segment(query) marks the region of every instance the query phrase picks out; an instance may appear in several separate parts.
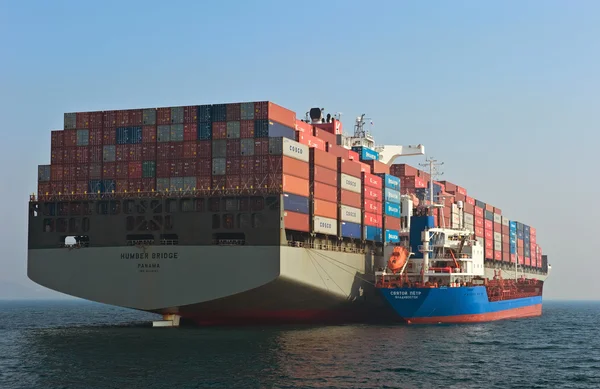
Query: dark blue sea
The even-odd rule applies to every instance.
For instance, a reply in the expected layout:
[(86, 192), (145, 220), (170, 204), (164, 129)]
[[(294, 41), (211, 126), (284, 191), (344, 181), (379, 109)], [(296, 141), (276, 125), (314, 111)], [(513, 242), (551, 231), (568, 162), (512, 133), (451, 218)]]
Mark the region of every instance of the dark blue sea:
[(258, 327), (252, 328), (152, 328), (147, 324), (157, 316), (81, 301), (34, 302), (30, 301), (0, 301), (0, 388), (170, 388), (446, 388), (600, 388), (600, 303), (544, 302), (544, 315), (539, 318), (466, 325), (403, 326)]

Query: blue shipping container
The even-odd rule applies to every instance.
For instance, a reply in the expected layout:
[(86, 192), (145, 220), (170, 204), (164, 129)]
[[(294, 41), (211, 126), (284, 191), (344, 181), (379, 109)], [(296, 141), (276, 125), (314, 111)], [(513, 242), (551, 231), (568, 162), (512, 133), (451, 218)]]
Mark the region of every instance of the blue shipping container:
[(365, 226), (364, 229), (365, 240), (379, 242), (383, 241), (382, 240), (382, 229), (378, 227), (370, 226)]
[(418, 251), (418, 247), (423, 244), (422, 243), (421, 233), (427, 228), (434, 228), (434, 220), (433, 216), (411, 216), (411, 225), (409, 234), (410, 248), (413, 253), (415, 258), (422, 258), (423, 254)]
[(517, 230), (517, 238), (520, 239), (524, 239), (524, 235), (523, 231), (519, 230)]
[(268, 124), (268, 137), (272, 138), (275, 137), (285, 137), (296, 141), (296, 133), (294, 128), (291, 128), (275, 122), (269, 121)]
[(268, 120), (255, 120), (254, 123), (254, 137), (257, 138), (264, 138), (269, 136), (269, 125)]
[(530, 241), (530, 235), (524, 234), (524, 241), (527, 245)]
[(283, 193), (283, 200), (284, 210), (306, 214), (310, 213), (309, 212), (309, 198), (293, 194)]
[(209, 122), (204, 122), (202, 123), (198, 123), (197, 128), (197, 139), (200, 140), (211, 140), (212, 138), (212, 124)]
[(110, 193), (116, 190), (115, 180), (103, 180), (102, 185), (102, 187), (105, 193)]
[(379, 158), (379, 154), (375, 151), (369, 148), (362, 146), (353, 146), (351, 149), (359, 154), (359, 157), (361, 161), (378, 160)]
[(341, 222), (341, 236), (344, 237), (355, 238), (360, 239), (361, 237), (361, 224), (346, 222)]
[(475, 206), (480, 208), (485, 209), (486, 204), (484, 202), (477, 200), (475, 200)]
[(513, 221), (509, 221), (509, 225), (510, 231), (516, 231), (517, 229), (516, 224), (517, 223)]
[(200, 105), (202, 106), (198, 106), (198, 108), (197, 119), (199, 123), (206, 122), (212, 122), (212, 106), (210, 105)]
[(399, 218), (400, 218), (400, 205), (399, 205), (395, 203), (385, 202), (384, 205), (384, 214), (392, 217)]
[(214, 104), (216, 105), (212, 105), (211, 115), (213, 123), (214, 122), (225, 122), (227, 117), (226, 112), (226, 105), (224, 104)]
[(118, 127), (116, 130), (116, 140), (117, 144), (128, 144), (130, 141), (130, 132), (128, 127)]
[(399, 231), (393, 230), (386, 230), (385, 233), (385, 242), (387, 242), (396, 243), (400, 241), (399, 235)]
[(485, 219), (493, 221), (494, 220), (494, 216), (493, 212), (491, 212), (486, 210), (485, 209), (484, 214)]
[(97, 192), (103, 193), (104, 191), (103, 184), (102, 180), (90, 180), (88, 184), (88, 193), (95, 194), (99, 193)]
[(525, 236), (529, 236), (530, 234), (530, 227), (528, 225), (524, 225), (523, 228), (525, 235)]
[[(442, 186), (438, 184), (434, 183), (433, 186), (434, 191), (433, 189), (434, 196), (439, 195), (442, 191)], [(430, 183), (429, 181), (427, 185), (429, 189), (430, 187)]]
[(380, 174), (375, 174), (378, 176), (382, 178), (384, 188), (389, 188), (395, 190), (400, 191), (401, 187), (400, 189), (401, 182), (399, 178), (388, 174), (378, 173)]
[(142, 127), (140, 126), (130, 127), (130, 132), (129, 136), (131, 145), (132, 144), (137, 144), (142, 143)]
[(400, 192), (389, 188), (385, 188), (385, 193), (384, 198), (386, 202), (397, 203), (395, 204), (400, 204)]
[(524, 227), (525, 226), (521, 223), (519, 222), (515, 222), (517, 223), (517, 230), (519, 231), (523, 231)]

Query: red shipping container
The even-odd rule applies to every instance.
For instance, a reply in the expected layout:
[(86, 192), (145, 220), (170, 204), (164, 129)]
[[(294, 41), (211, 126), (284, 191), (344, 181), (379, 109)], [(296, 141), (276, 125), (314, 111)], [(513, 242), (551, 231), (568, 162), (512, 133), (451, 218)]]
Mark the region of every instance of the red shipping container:
[(313, 172), (312, 176), (314, 182), (320, 182), (337, 187), (338, 185), (338, 175), (336, 170), (328, 169), (322, 166), (313, 165)]
[(254, 178), (254, 188), (260, 189), (265, 192), (269, 192), (269, 185), (270, 181), (269, 178), (269, 174), (257, 173), (255, 173)]
[(254, 171), (255, 169), (255, 174), (260, 175), (268, 174), (269, 172), (269, 156), (265, 155), (261, 156), (255, 156), (255, 164)]
[(485, 209), (488, 211), (492, 212), (494, 211), (494, 207), (492, 205), (488, 204), (487, 203)]
[(210, 177), (212, 174), (212, 160), (208, 158), (199, 158), (196, 162), (196, 175), (200, 177)]
[(64, 143), (65, 147), (73, 147), (77, 146), (77, 130), (63, 130), (64, 134)]
[(165, 108), (158, 108), (156, 112), (156, 121), (157, 125), (170, 125), (171, 123), (171, 110), (170, 106)]
[(76, 173), (75, 175), (75, 179), (78, 180), (88, 180), (89, 178), (89, 164), (78, 164), (75, 168)]
[(157, 158), (157, 148), (156, 144), (142, 144), (142, 160), (145, 161), (155, 161)]
[(466, 213), (474, 216), (474, 206), (470, 204), (466, 203), (464, 203), (464, 212)]
[(502, 224), (500, 223), (493, 223), (493, 228), (494, 232), (502, 232)]
[(92, 128), (103, 128), (103, 112), (99, 111), (95, 111), (97, 112), (90, 112), (90, 118), (89, 123), (90, 123), (89, 127)]
[(483, 209), (479, 207), (475, 207), (475, 215), (476, 217), (480, 217), (483, 218), (484, 214)]
[(82, 194), (86, 193), (88, 189), (88, 181), (87, 181), (80, 180), (75, 182), (75, 193)]
[(130, 111), (128, 110), (120, 110), (116, 111), (116, 121), (117, 121), (116, 125), (117, 127), (128, 126), (130, 125)]
[(352, 161), (357, 163), (360, 162), (360, 157), (358, 153), (354, 151), (350, 150), (349, 153), (349, 159)]
[(484, 226), (486, 230), (493, 231), (493, 222), (489, 220), (485, 219), (487, 220), (484, 220)]
[(119, 162), (128, 161), (129, 153), (129, 145), (125, 144), (118, 144), (120, 145), (116, 145), (116, 161)]
[(46, 195), (47, 194), (51, 193), (51, 184), (48, 182), (38, 182), (38, 198), (40, 198)]
[(116, 127), (117, 124), (116, 119), (116, 111), (104, 111), (103, 114), (103, 128), (107, 128)]
[(265, 138), (266, 139), (259, 139), (255, 140), (254, 156), (258, 156), (267, 155), (269, 154), (269, 140)]
[(485, 239), (485, 247), (486, 249), (490, 249), (493, 250), (494, 246), (494, 245), (493, 241), (489, 239)]
[(183, 158), (187, 159), (190, 158), (196, 158), (197, 154), (197, 143), (194, 141), (187, 141), (183, 143)]
[(493, 242), (493, 232), (491, 230), (485, 229), (485, 236), (484, 234), (485, 239), (491, 243)]
[(358, 163), (361, 167), (361, 173), (370, 173), (371, 169), (371, 167), (363, 162), (358, 161), (355, 163)]
[(60, 130), (53, 130), (55, 131), (51, 131), (51, 149), (55, 149), (64, 147), (64, 131)]
[(142, 144), (132, 144), (130, 145), (129, 146), (129, 150), (128, 160), (131, 161), (141, 161), (142, 159), (143, 154), (142, 150), (143, 150)]
[(252, 120), (241, 120), (240, 123), (240, 138), (248, 139), (249, 138), (254, 138), (254, 121)]
[(385, 229), (392, 230), (400, 230), (400, 218), (396, 218), (389, 216), (383, 216), (383, 225)]
[(117, 179), (115, 184), (116, 188), (115, 187), (115, 192), (125, 192), (129, 191), (129, 180), (123, 179)]
[(213, 122), (212, 125), (212, 139), (227, 139), (227, 123), (225, 122)]
[(337, 157), (341, 158), (345, 160), (349, 160), (349, 156), (348, 152), (349, 150), (342, 147), (328, 142), (327, 145), (327, 152)]
[(228, 158), (226, 161), (226, 175), (239, 175), (240, 173), (240, 158)]
[[(425, 180), (423, 178), (410, 176), (411, 177), (400, 177), (401, 181), (401, 188), (427, 188), (427, 184)], [(393, 173), (390, 174), (394, 175)]]
[(89, 166), (89, 173), (88, 175), (90, 180), (93, 179), (102, 179), (102, 164), (100, 163), (91, 163)]
[(365, 186), (373, 188), (380, 189), (382, 188), (382, 178), (378, 176), (368, 173), (362, 173), (363, 175), (363, 182)]
[(390, 169), (389, 165), (383, 163), (378, 161), (372, 160), (368, 161), (363, 162), (365, 163), (371, 167), (371, 173), (376, 174), (390, 174)]
[(382, 213), (383, 209), (382, 207), (382, 203), (377, 201), (365, 199), (364, 202), (364, 211), (367, 212), (379, 214)]
[(484, 237), (484, 231), (483, 227), (479, 227), (475, 226), (474, 230), (476, 238), (477, 237)]
[(116, 165), (116, 178), (119, 179), (127, 179), (128, 177), (129, 170), (128, 166), (128, 162), (117, 162)]
[(86, 146), (80, 146), (76, 148), (76, 162), (79, 163), (88, 163), (89, 161), (89, 148)]
[(485, 252), (485, 259), (488, 259), (493, 260), (494, 256), (493, 249), (487, 249), (486, 247)]
[(255, 169), (254, 170), (255, 164), (255, 157), (251, 156), (245, 156), (240, 158), (240, 174), (243, 176), (250, 175), (254, 175)]
[(274, 173), (282, 173), (302, 178), (308, 180), (309, 178), (309, 163), (295, 159), (290, 157), (284, 156), (269, 156), (269, 172)]
[(143, 191), (142, 186), (143, 186), (141, 178), (135, 179), (131, 179), (131, 178), (127, 181), (129, 181), (128, 191), (134, 193)]
[(510, 230), (509, 231), (509, 226), (504, 225), (503, 224), (501, 229), (503, 236), (504, 234), (508, 235)]
[(467, 196), (466, 199), (466, 203), (471, 204), (469, 205), (475, 206), (475, 199), (471, 197)]
[(537, 243), (536, 240), (536, 236), (534, 235), (530, 235), (530, 240), (531, 244), (535, 244)]
[(365, 212), (364, 217), (364, 224), (368, 226), (382, 227), (383, 226), (381, 213), (379, 214), (369, 213)]
[(498, 261), (502, 261), (502, 252), (498, 251), (494, 251), (494, 260)]
[(115, 179), (116, 177), (116, 163), (114, 162), (107, 162), (102, 165), (102, 169), (103, 171), (102, 175), (102, 179)]
[(225, 176), (213, 176), (211, 182), (211, 189), (219, 190), (219, 191), (224, 189), (226, 184), (226, 180)]
[[(132, 126), (141, 126), (143, 123), (143, 110), (141, 109), (132, 109), (134, 110), (129, 110), (129, 114), (130, 124)], [(139, 185), (140, 187), (141, 185), (141, 181)]]
[(197, 167), (196, 160), (194, 159), (186, 159), (182, 161), (183, 167), (182, 173), (184, 177), (188, 177), (195, 176), (197, 171)]
[(524, 240), (522, 239), (517, 239), (517, 247), (519, 247), (523, 248), (524, 246)]
[(382, 190), (380, 189), (376, 189), (368, 187), (364, 187), (363, 190), (364, 198), (367, 199), (377, 201), (382, 201)]
[[(313, 196), (314, 198), (337, 203), (337, 197), (338, 199), (337, 191), (337, 187), (326, 184), (319, 182), (314, 182), (312, 188)], [(358, 206), (360, 208), (360, 201)], [(359, 197), (360, 199), (360, 194)], [(351, 204), (346, 204), (349, 205)]]
[[(254, 176), (255, 175), (244, 175), (242, 174), (240, 178), (240, 187), (249, 189), (255, 187)], [(242, 198), (242, 202), (244, 201)]]
[(157, 139), (157, 131), (156, 126), (143, 126), (142, 131), (142, 143), (156, 143)]
[(306, 134), (298, 133), (297, 134), (297, 139), (299, 143), (304, 144), (311, 148), (315, 148), (320, 150), (325, 151), (325, 141), (319, 138), (313, 136), (307, 133)]
[(157, 160), (168, 160), (170, 156), (170, 145), (167, 143), (158, 143), (157, 142), (156, 147)]
[(115, 127), (109, 128), (104, 127), (102, 135), (103, 139), (103, 145), (115, 145), (116, 143), (116, 131)]
[(64, 149), (60, 148), (56, 148), (51, 150), (51, 164), (53, 165), (57, 164), (61, 164), (63, 163)]
[(314, 128), (311, 134), (317, 138), (321, 139), (325, 142), (330, 144), (331, 145), (337, 145), (337, 136), (327, 131), (317, 127), (314, 127)]
[(183, 142), (170, 142), (170, 151), (169, 153), (170, 159), (183, 159), (184, 155), (183, 154)]
[(77, 151), (78, 147), (69, 147), (64, 149), (63, 159), (64, 163), (66, 163), (73, 164), (78, 163), (78, 153)]
[(295, 194), (300, 196), (309, 197), (309, 184), (308, 180), (293, 176), (283, 174), (279, 175), (269, 174), (269, 188), (277, 193), (288, 193)]
[(418, 171), (419, 173), (418, 169), (406, 164), (393, 164), (390, 168), (390, 174), (400, 178), (405, 177), (410, 177), (412, 176), (417, 177), (419, 176)]
[(202, 158), (211, 158), (212, 156), (212, 142), (210, 141), (198, 141), (197, 144), (197, 157)]
[(157, 161), (156, 164), (156, 177), (159, 178), (169, 178), (170, 176), (170, 162), (166, 161)]
[(510, 254), (510, 262), (512, 263), (516, 263), (516, 254)]
[(300, 133), (305, 134), (313, 135), (313, 128), (312, 124), (304, 122), (304, 121), (297, 119), (296, 122), (295, 130)]
[(76, 128), (79, 129), (88, 129), (89, 127), (90, 116), (89, 112), (80, 112), (76, 113)]
[(138, 162), (136, 161), (134, 162), (129, 162), (128, 165), (128, 178), (133, 179), (141, 179), (142, 177), (142, 162)]
[(94, 163), (102, 163), (103, 161), (103, 146), (91, 146), (89, 149), (89, 162)]
[(241, 179), (240, 175), (227, 175), (226, 178), (226, 189), (233, 189), (231, 190), (240, 189), (241, 187)]
[(177, 161), (170, 161), (170, 173), (171, 177), (182, 177), (183, 175), (183, 163), (182, 159)]
[(76, 188), (76, 181), (64, 181), (63, 184), (63, 190), (65, 194), (73, 194)]
[(227, 157), (237, 157), (241, 156), (241, 146), (240, 139), (228, 139), (226, 142), (226, 146), (227, 148), (226, 153)]
[(328, 169), (333, 170), (337, 172), (338, 166), (337, 157), (324, 151), (316, 149), (310, 149), (310, 159), (311, 165), (320, 166), (324, 167)]
[(475, 216), (474, 220), (475, 222), (475, 227), (479, 227), (483, 229), (484, 227), (484, 219), (480, 217)]
[(361, 208), (362, 201), (361, 196), (359, 193), (357, 193), (341, 189), (340, 190), (340, 203), (344, 205), (346, 205), (357, 208)]
[(51, 165), (51, 181), (55, 182), (60, 181), (62, 181), (64, 177), (64, 171), (65, 167), (62, 165)]
[(340, 172), (354, 177), (361, 178), (361, 169), (359, 164), (348, 159), (344, 159), (342, 158), (338, 160), (339, 170)]
[(536, 236), (536, 229), (534, 227), (530, 227), (530, 236)]
[(208, 176), (197, 176), (196, 179), (196, 188), (200, 190), (202, 190), (210, 188), (212, 183), (212, 179), (210, 175)]
[(500, 215), (502, 215), (502, 213), (501, 209), (500, 209), (496, 207), (494, 207), (494, 209), (493, 213)]
[(284, 225), (286, 229), (304, 232), (309, 232), (310, 230), (309, 219), (309, 215), (295, 212), (285, 211), (284, 214)]
[(197, 117), (198, 107), (196, 106), (185, 106), (184, 109), (184, 122), (185, 124), (192, 123), (197, 123)]
[(103, 141), (103, 132), (101, 128), (100, 129), (96, 128), (97, 129), (90, 129), (89, 132), (89, 140), (88, 145), (93, 146), (102, 145)]
[(187, 123), (189, 124), (184, 124), (184, 141), (196, 141), (197, 137), (197, 124), (195, 123)]
[(296, 117), (295, 112), (280, 106), (274, 103), (266, 101), (256, 102), (254, 104), (255, 113), (254, 111), (254, 118), (258, 120), (263, 119), (268, 119), (279, 123), (284, 125), (288, 127), (295, 128), (296, 121)]
[(229, 121), (239, 121), (241, 118), (241, 104), (239, 103), (228, 103), (230, 104), (226, 104), (226, 120)]
[(336, 202), (330, 202), (323, 200), (315, 199), (313, 203), (313, 212), (315, 216), (320, 216), (333, 219), (338, 219), (338, 208)]

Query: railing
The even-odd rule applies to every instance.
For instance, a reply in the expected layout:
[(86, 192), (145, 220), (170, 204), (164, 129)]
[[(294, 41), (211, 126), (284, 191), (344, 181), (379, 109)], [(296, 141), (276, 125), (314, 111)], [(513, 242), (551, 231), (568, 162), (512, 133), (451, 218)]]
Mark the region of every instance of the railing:
[(160, 245), (178, 245), (178, 240), (172, 239), (161, 239), (160, 241)]
[(360, 254), (364, 254), (366, 251), (362, 248), (356, 248), (328, 245), (309, 243), (302, 242), (296, 241), (288, 241), (288, 246), (292, 247), (314, 249), (339, 252), (357, 253)]
[(127, 240), (127, 245), (132, 246), (145, 246), (154, 245), (154, 239), (149, 239), (147, 240)]
[(89, 247), (89, 242), (80, 242), (76, 243), (61, 243), (59, 244), (59, 248), (77, 249), (85, 247)]
[(229, 246), (238, 246), (245, 245), (245, 240), (243, 239), (214, 239), (213, 242), (214, 245)]

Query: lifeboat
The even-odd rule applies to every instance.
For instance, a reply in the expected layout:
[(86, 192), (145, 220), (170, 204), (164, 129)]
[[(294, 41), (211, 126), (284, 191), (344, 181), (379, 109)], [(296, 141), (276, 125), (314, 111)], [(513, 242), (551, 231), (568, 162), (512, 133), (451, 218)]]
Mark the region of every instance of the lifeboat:
[(396, 246), (393, 251), (388, 261), (388, 267), (394, 274), (401, 270), (405, 264), (407, 260), (409, 254), (408, 250), (404, 247), (400, 246)]

